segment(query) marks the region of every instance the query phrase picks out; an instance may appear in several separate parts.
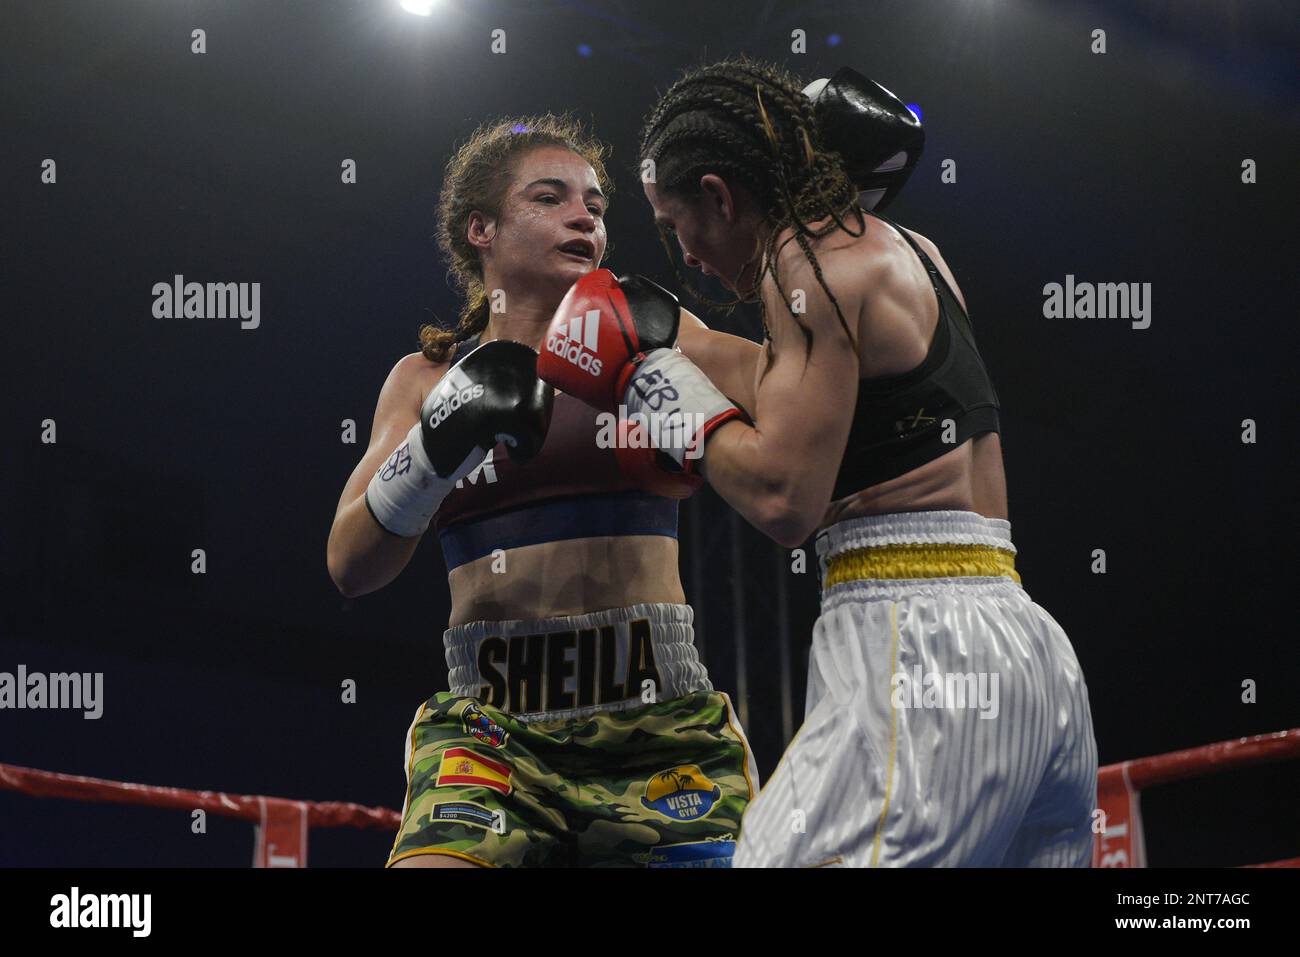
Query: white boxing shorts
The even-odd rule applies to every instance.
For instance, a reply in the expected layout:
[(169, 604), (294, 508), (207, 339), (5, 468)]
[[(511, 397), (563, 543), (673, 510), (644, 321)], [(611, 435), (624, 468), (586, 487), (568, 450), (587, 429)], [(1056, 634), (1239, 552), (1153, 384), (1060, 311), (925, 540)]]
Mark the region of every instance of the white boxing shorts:
[(815, 624), (804, 723), (743, 820), (734, 866), (1089, 866), (1092, 850), (1091, 816), (1096, 804), (1097, 758), (1086, 685), (1072, 646), (1058, 623), (1026, 594), (1015, 571), (1009, 523), (958, 510), (878, 515), (837, 523), (819, 534), (817, 544), (822, 582), (822, 613)]

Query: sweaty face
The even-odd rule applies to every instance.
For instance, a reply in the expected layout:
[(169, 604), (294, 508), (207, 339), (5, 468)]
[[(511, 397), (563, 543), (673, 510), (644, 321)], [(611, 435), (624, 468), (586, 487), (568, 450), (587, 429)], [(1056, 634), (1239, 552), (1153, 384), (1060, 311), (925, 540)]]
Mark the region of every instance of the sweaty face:
[(646, 197), (654, 211), (655, 225), (673, 234), (682, 250), (685, 264), (690, 268), (699, 269), (705, 276), (716, 276), (725, 287), (735, 293), (735, 276), (747, 259), (750, 248), (733, 218), (729, 220), (718, 195), (709, 191), (688, 200), (678, 194), (659, 191), (654, 183), (643, 183)]
[(596, 174), (588, 162), (568, 149), (546, 146), (532, 151), (519, 160), (502, 205), (500, 221), (492, 241), (491, 254), (502, 269), (528, 283), (555, 285), (563, 291), (584, 274), (597, 267), (604, 255), (607, 239), (604, 217), (607, 201), (599, 187)]

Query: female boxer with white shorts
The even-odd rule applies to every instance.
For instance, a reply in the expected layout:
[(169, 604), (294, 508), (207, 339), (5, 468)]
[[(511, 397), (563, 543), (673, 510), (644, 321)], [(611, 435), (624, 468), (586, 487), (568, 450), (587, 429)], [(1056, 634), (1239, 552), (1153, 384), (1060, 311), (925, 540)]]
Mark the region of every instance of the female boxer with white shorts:
[(1070, 642), (1052, 617), (1028, 597), (1015, 570), (999, 435), (999, 408), (953, 276), (933, 242), (865, 211), (888, 203), (917, 162), (922, 140), (918, 120), (891, 93), (849, 70), (802, 90), (795, 78), (775, 67), (740, 59), (690, 71), (649, 112), (640, 141), (646, 193), (661, 231), (676, 235), (687, 265), (715, 276), (743, 301), (761, 301), (770, 334), (757, 369), (752, 425), (730, 413), (730, 404), (687, 359), (667, 348), (604, 358), (632, 413), (645, 408), (704, 425), (672, 450), (675, 468), (702, 472), (717, 491), (755, 526), (790, 548), (817, 531), (823, 610), (814, 628), (805, 721), (771, 779), (745, 816), (735, 865), (962, 865), (1081, 866), (1089, 863), (1097, 756), (1084, 679)]

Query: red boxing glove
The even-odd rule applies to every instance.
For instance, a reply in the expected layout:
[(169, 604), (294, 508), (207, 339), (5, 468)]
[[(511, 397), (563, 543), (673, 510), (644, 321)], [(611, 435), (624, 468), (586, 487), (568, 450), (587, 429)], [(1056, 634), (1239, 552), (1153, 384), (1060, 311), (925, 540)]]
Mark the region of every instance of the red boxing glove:
[(640, 360), (651, 350), (673, 346), (677, 337), (681, 310), (675, 296), (641, 276), (617, 278), (608, 269), (597, 269), (583, 276), (571, 288), (557, 310), (546, 333), (537, 368), (539, 378), (601, 410), (615, 411), (622, 402), (627, 384)]
[(703, 483), (703, 477), (696, 472), (679, 471), (669, 457), (653, 446), (649, 434), (638, 424), (622, 418), (618, 424), (615, 452), (620, 471), (646, 492), (671, 498), (682, 499), (690, 497)]
[(648, 491), (675, 498), (686, 498), (702, 483), (697, 464), (711, 431), (742, 414), (687, 357), (672, 349), (678, 334), (680, 307), (675, 296), (641, 276), (615, 278), (609, 270), (598, 269), (582, 277), (569, 290), (549, 325), (537, 365), (538, 378), (606, 413), (618, 415), (616, 450), (621, 470)]

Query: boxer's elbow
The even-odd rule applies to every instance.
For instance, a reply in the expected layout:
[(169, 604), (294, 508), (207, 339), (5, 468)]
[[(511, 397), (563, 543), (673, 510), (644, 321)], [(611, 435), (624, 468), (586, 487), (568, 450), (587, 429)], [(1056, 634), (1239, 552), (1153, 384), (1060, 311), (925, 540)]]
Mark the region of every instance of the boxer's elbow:
[(345, 598), (356, 598), (363, 593), (358, 584), (351, 580), (345, 564), (332, 553), (327, 556), (327, 566), (329, 575), (338, 592)]
[(338, 578), (332, 575), (336, 589), (343, 598), (350, 599), (354, 599), (360, 597), (366, 593), (363, 589), (351, 585), (342, 581)]
[(785, 548), (794, 548), (803, 544), (814, 532), (821, 517), (820, 511), (814, 511), (803, 505), (793, 496), (788, 493), (776, 492), (765, 497), (755, 517), (754, 524), (766, 535)]
[(327, 548), (326, 563), (329, 577), (342, 597), (350, 599), (359, 597), (373, 590), (373, 585), (363, 580), (363, 566), (338, 539), (332, 532)]
[[(745, 426), (735, 421), (724, 424), (715, 432), (717, 448), (725, 449), (733, 468), (718, 476), (705, 473), (716, 489), (761, 532), (784, 547), (793, 548), (802, 544), (811, 536), (824, 516), (827, 504), (818, 498), (819, 492), (797, 456), (772, 451), (778, 446), (756, 427)], [(711, 455), (715, 446), (711, 444), (709, 450)]]
[(802, 545), (811, 537), (817, 526), (817, 520), (809, 520), (802, 516), (797, 516), (783, 522), (773, 525), (769, 533), (770, 537), (784, 548), (793, 549)]
[(377, 582), (369, 578), (362, 578), (348, 572), (330, 568), (330, 576), (336, 588), (341, 596), (348, 599), (356, 599), (372, 593), (382, 587), (385, 582)]

